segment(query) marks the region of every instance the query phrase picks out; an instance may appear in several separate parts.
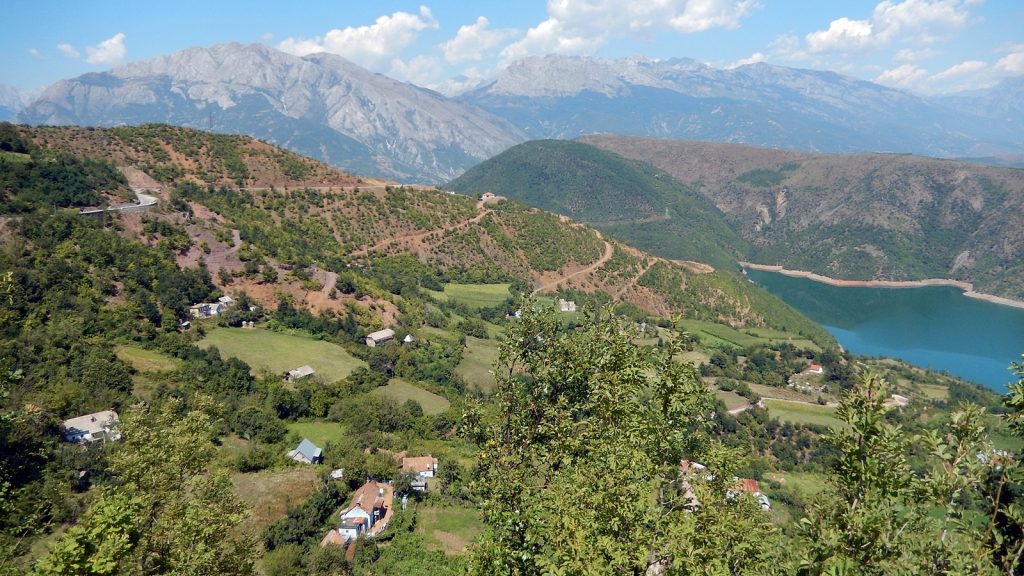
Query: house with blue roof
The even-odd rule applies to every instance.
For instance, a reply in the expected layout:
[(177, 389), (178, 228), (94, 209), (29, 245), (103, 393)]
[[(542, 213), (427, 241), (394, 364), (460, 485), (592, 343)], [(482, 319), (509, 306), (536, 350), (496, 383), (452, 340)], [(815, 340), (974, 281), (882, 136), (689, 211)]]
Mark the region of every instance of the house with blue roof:
[(303, 438), (297, 448), (288, 452), (287, 456), (296, 461), (308, 464), (315, 464), (322, 461), (322, 449), (313, 444), (310, 440)]

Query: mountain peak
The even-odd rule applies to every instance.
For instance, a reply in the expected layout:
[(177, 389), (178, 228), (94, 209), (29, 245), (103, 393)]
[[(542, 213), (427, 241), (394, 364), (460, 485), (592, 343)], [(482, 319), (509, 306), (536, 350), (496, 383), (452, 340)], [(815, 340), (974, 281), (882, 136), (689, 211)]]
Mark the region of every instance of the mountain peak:
[(155, 122), (255, 136), (354, 172), (396, 179), (441, 182), (460, 174), (467, 167), (521, 140), (516, 128), (476, 108), (443, 97), (433, 92), (371, 72), (341, 57), (324, 53), (298, 57), (261, 44), (228, 43), (187, 49), (172, 54), (122, 65), (108, 72), (83, 76), (52, 85), (18, 117), (25, 123), (111, 126)]

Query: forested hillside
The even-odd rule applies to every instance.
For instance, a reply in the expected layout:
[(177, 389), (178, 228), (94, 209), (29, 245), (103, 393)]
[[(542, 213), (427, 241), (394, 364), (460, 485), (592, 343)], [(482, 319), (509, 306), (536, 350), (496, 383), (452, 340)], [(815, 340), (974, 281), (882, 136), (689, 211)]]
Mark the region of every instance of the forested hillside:
[(695, 260), (719, 267), (729, 267), (743, 251), (743, 242), (725, 221), (724, 216), (712, 203), (660, 170), (590, 146), (568, 141), (544, 140), (528, 142), (514, 147), (474, 167), (445, 187), (462, 193), (477, 194), (488, 191), (569, 216), (615, 236), (630, 244), (668, 258)]
[(747, 260), (811, 271), (836, 278), (910, 280), (929, 278), (948, 278), (973, 282), (977, 291), (1019, 299), (1024, 296), (1024, 227), (1017, 217), (1024, 212), (1024, 171), (897, 154), (826, 155), (754, 148), (739, 145), (588, 135), (582, 141), (658, 167), (714, 202), (750, 246)]

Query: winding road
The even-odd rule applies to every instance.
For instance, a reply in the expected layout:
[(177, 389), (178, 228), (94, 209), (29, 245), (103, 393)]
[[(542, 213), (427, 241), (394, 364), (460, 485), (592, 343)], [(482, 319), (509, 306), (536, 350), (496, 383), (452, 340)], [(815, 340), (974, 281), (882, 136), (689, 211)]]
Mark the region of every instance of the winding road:
[(543, 285), (531, 292), (531, 296), (534, 296), (557, 287), (560, 284), (575, 277), (589, 273), (604, 265), (613, 256), (613, 246), (608, 242), (603, 240), (605, 248), (604, 252), (600, 258), (594, 263), (587, 267), (571, 274), (562, 277), (554, 281)]

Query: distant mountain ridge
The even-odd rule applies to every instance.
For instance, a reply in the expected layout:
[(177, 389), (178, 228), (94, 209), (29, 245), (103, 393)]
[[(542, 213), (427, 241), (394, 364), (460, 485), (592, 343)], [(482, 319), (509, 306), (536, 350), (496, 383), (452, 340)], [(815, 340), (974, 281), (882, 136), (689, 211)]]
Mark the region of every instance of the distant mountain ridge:
[(787, 68), (760, 63), (722, 70), (687, 59), (654, 60), (638, 59), (605, 60), (579, 57), (551, 56), (521, 60), (506, 67), (494, 81), (460, 95), (459, 100), (479, 106), (518, 125), (533, 138), (571, 138), (596, 133), (733, 142), (795, 150), (833, 152), (906, 152), (937, 157), (982, 156), (1024, 151), (1024, 136), (1001, 120), (978, 113), (953, 101), (925, 98), (831, 72)]
[(192, 48), (168, 55), (124, 65), (107, 72), (88, 74), (50, 86), (18, 116), (18, 121), (34, 124), (66, 124), (108, 126), (157, 122), (222, 132), (248, 134), (357, 173), (407, 180), (445, 181), (461, 173), (463, 169), (523, 139), (516, 128), (476, 108), (450, 100), (437, 93), (370, 72), (336, 55), (316, 54), (301, 58), (261, 45), (222, 44), (203, 48)]
[[(928, 99), (831, 72), (794, 69), (760, 63), (722, 70), (689, 59), (651, 60), (639, 58), (613, 60), (560, 56), (522, 59), (504, 68), (494, 80), (453, 98), (370, 72), (338, 56), (320, 53), (300, 58), (262, 45), (225, 44), (196, 48), (58, 82), (17, 113), (17, 122), (98, 126), (136, 125), (155, 122), (256, 137), (352, 172), (410, 182), (440, 183), (450, 180), (477, 163), (527, 139), (570, 138), (600, 133), (661, 138), (733, 142), (812, 152), (898, 152), (940, 157), (970, 157), (1011, 164), (1024, 157), (1024, 112), (1018, 78), (983, 93)], [(0, 115), (16, 111), (0, 102)]]

